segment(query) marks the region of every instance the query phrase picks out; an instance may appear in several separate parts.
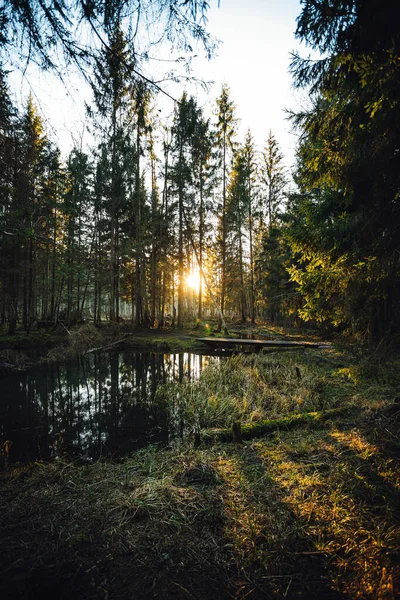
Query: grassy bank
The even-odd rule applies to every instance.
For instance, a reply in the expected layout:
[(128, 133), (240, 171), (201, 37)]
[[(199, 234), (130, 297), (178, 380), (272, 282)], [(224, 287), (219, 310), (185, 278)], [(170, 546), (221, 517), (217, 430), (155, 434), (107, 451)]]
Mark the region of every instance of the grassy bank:
[[(37, 597), (115, 599), (141, 598), (184, 599), (344, 598), (393, 599), (399, 594), (400, 535), (399, 362), (380, 355), (369, 358), (333, 351), (300, 350), (250, 356), (239, 356), (208, 367), (197, 384), (161, 388), (158, 401), (170, 405), (172, 414), (185, 420), (188, 433), (199, 427), (203, 443), (196, 449), (191, 435), (167, 448), (150, 447), (120, 461), (98, 462), (82, 466), (65, 461), (8, 466), (1, 471), (0, 520), (2, 543), (0, 593), (9, 598), (33, 598)], [(240, 420), (245, 436), (242, 445), (224, 441), (223, 435), (210, 437), (210, 429), (229, 432), (232, 423)]]
[[(55, 362), (64, 361), (98, 348), (130, 349), (159, 352), (181, 352), (205, 349), (198, 343), (196, 338), (208, 336), (220, 336), (215, 330), (216, 324), (202, 323), (201, 325), (194, 323), (181, 330), (175, 328), (157, 329), (135, 329), (129, 322), (117, 324), (103, 323), (99, 328), (90, 323), (72, 327), (68, 330), (60, 324), (56, 330), (33, 328), (28, 336), (23, 328), (18, 329), (14, 335), (8, 335), (6, 329), (0, 330), (0, 368), (24, 369), (40, 362)], [(301, 339), (316, 340), (315, 332), (304, 330), (285, 330), (279, 327), (253, 326), (246, 324), (231, 324), (231, 337), (256, 337), (276, 339), (289, 338), (295, 340)]]
[(97, 349), (135, 349), (144, 351), (169, 352), (191, 351), (199, 348), (196, 341), (197, 333), (191, 329), (184, 330), (180, 332), (174, 329), (164, 330), (135, 330), (128, 324), (114, 326), (106, 324), (98, 328), (89, 323), (78, 327), (74, 327), (68, 330), (59, 327), (56, 331), (34, 330), (28, 335), (22, 329), (12, 336), (0, 331), (0, 367), (12, 369), (24, 369), (40, 362), (55, 362), (64, 361)]

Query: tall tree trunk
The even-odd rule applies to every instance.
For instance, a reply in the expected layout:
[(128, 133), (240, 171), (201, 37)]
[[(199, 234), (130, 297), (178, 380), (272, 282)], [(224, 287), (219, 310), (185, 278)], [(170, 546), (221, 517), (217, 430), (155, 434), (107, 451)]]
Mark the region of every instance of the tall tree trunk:
[(153, 234), (152, 238), (151, 255), (151, 269), (150, 278), (151, 300), (151, 307), (150, 322), (152, 327), (154, 327), (156, 315), (157, 291), (157, 264), (159, 235), (157, 198), (155, 164), (155, 158), (152, 151), (151, 161), (152, 187), (152, 207), (153, 225), (152, 230)]
[(31, 327), (32, 323), (34, 319), (34, 303), (35, 305), (34, 299), (33, 276), (34, 261), (33, 259), (34, 255), (33, 246), (33, 238), (31, 234), (29, 245), (29, 267), (28, 274), (29, 272), (28, 287), (28, 313), (27, 326), (26, 330), (29, 334)]
[(25, 330), (28, 325), (28, 280), (29, 276), (28, 269), (28, 244), (29, 244), (28, 240), (25, 240), (24, 252), (23, 265), (23, 306), (22, 321)]
[(73, 284), (74, 280), (73, 273), (73, 260), (74, 232), (74, 218), (72, 215), (69, 220), (69, 228), (67, 248), (67, 275), (67, 308), (66, 313), (68, 326), (70, 326), (72, 317), (73, 297)]
[(221, 288), (221, 298), (220, 307), (221, 313), (219, 317), (218, 326), (218, 331), (220, 331), (222, 327), (222, 315), (224, 314), (225, 304), (226, 278), (226, 134), (224, 130), (223, 143), (223, 195), (222, 218), (222, 240), (221, 244), (222, 256)]
[(250, 313), (251, 323), (254, 324), (255, 322), (255, 314), (254, 281), (254, 260), (253, 237), (253, 221), (252, 208), (251, 187), (251, 183), (249, 180), (249, 241), (250, 263)]
[(168, 182), (169, 166), (168, 162), (169, 156), (169, 146), (167, 142), (164, 142), (164, 155), (165, 159), (164, 168), (164, 183), (163, 188), (162, 211), (161, 229), (160, 233), (162, 249), (161, 253), (162, 253), (163, 268), (162, 273), (162, 290), (161, 313), (161, 326), (163, 327), (165, 323), (166, 289), (167, 291), (167, 227), (168, 199)]
[(165, 323), (165, 314), (166, 292), (166, 272), (165, 268), (164, 268), (161, 275), (162, 277), (161, 288), (162, 292), (161, 295), (161, 299), (160, 316), (159, 327), (164, 327)]
[(52, 245), (52, 252), (51, 281), (50, 304), (50, 317), (53, 321), (55, 317), (55, 290), (56, 268), (56, 211), (54, 208), (54, 223)]
[(11, 257), (10, 256), (11, 261), (9, 275), (9, 288), (10, 292), (9, 315), (9, 321), (8, 334), (10, 335), (14, 334), (16, 328), (18, 311), (19, 274), (19, 245), (12, 243), (13, 249)]
[[(183, 176), (180, 172), (179, 187), (178, 191), (179, 215), (178, 249), (178, 326), (179, 329), (183, 328), (183, 294), (184, 272), (184, 263), (183, 240), (183, 205), (184, 197), (183, 182), (182, 180)], [(179, 160), (179, 164), (182, 165), (183, 161), (183, 146), (181, 141), (180, 147)]]
[(242, 232), (241, 223), (239, 226), (239, 257), (240, 279), (240, 284), (241, 290), (240, 294), (241, 302), (240, 301), (241, 307), (241, 321), (244, 323), (246, 320), (246, 302), (245, 298), (244, 279), (243, 253)]
[(65, 280), (63, 276), (62, 278), (59, 287), (58, 293), (56, 298), (55, 309), (55, 321), (58, 322), (62, 295)]
[(111, 184), (111, 203), (110, 226), (110, 310), (110, 321), (115, 322), (117, 317), (117, 313), (116, 309), (118, 301), (116, 295), (116, 279), (117, 275), (116, 271), (117, 257), (116, 241), (117, 221), (117, 185), (116, 178), (117, 174), (116, 163), (117, 159), (116, 152), (116, 99), (114, 95), (113, 103), (112, 120), (112, 141)]
[(142, 292), (141, 285), (142, 281), (141, 266), (141, 214), (140, 181), (140, 146), (141, 130), (139, 120), (137, 126), (137, 145), (136, 152), (137, 150), (136, 171), (135, 192), (136, 204), (135, 217), (136, 225), (135, 230), (136, 252), (135, 285), (136, 283), (135, 292), (136, 327), (140, 327), (143, 319), (142, 312)]
[(200, 171), (199, 175), (200, 181), (200, 188), (199, 227), (199, 280), (198, 303), (198, 318), (200, 322), (203, 317), (203, 255), (204, 233), (204, 205), (203, 192), (204, 180), (203, 167), (204, 166), (200, 165)]
[[(76, 306), (77, 318), (79, 319), (81, 318), (80, 311), (80, 306), (81, 300), (80, 302), (81, 286), (81, 215), (79, 210), (78, 217), (78, 252), (77, 259), (78, 263), (77, 274), (77, 281), (76, 302)], [(79, 189), (78, 192), (79, 194)]]

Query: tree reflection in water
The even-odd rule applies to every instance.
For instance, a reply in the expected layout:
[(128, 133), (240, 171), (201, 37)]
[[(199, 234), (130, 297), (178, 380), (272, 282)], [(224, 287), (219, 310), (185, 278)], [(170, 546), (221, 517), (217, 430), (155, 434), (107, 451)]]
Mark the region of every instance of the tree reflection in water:
[(9, 452), (10, 462), (42, 459), (47, 460), (61, 456), (78, 457), (88, 460), (109, 456), (117, 457), (150, 443), (167, 443), (171, 435), (168, 412), (155, 403), (156, 390), (160, 384), (194, 379), (198, 378), (209, 357), (189, 353), (171, 354), (161, 354), (137, 352), (91, 354), (61, 365), (48, 365), (33, 369), (28, 372), (9, 375), (0, 380), (0, 445), (7, 440), (12, 442)]

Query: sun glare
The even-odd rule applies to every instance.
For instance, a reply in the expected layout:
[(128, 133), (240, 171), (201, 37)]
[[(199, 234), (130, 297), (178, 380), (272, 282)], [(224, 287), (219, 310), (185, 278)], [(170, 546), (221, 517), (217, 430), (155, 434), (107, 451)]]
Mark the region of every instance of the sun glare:
[(186, 283), (188, 287), (196, 291), (198, 291), (200, 286), (200, 276), (199, 272), (191, 272), (186, 278)]

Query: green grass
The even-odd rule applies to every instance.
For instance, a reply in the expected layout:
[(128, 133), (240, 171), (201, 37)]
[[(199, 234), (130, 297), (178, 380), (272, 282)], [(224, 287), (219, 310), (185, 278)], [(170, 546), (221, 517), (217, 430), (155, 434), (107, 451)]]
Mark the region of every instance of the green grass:
[[(66, 591), (78, 597), (111, 598), (222, 598), (251, 596), (255, 598), (394, 598), (397, 589), (399, 522), (397, 509), (399, 497), (399, 470), (395, 458), (383, 447), (391, 436), (384, 432), (383, 422), (375, 421), (372, 433), (367, 418), (356, 420), (348, 415), (325, 423), (317, 430), (306, 426), (289, 431), (278, 431), (268, 438), (239, 445), (224, 443), (196, 450), (183, 443), (166, 450), (150, 448), (118, 463), (98, 463), (83, 467), (66, 464), (20, 466), (2, 474), (1, 519), (3, 545), (8, 549), (2, 559), (7, 577), (3, 578), (4, 597), (16, 597), (15, 591), (52, 589), (56, 597)], [(390, 423), (392, 434), (398, 425), (398, 418)], [(386, 426), (390, 413), (384, 413)]]
[[(273, 432), (282, 430), (286, 431), (306, 425), (310, 426), (319, 427), (326, 421), (331, 420), (350, 412), (355, 413), (355, 408), (347, 406), (323, 411), (311, 412), (295, 413), (288, 416), (275, 419), (264, 420), (256, 423), (241, 425), (240, 432), (240, 436), (242, 440), (249, 440), (265, 436)], [(231, 441), (235, 441), (232, 429), (223, 428), (217, 429), (209, 429), (204, 431), (203, 438), (204, 442)]]
[(361, 381), (348, 373), (357, 371), (357, 366), (352, 364), (347, 357), (330, 350), (319, 351), (299, 349), (282, 352), (270, 352), (248, 355), (236, 355), (221, 361), (211, 361), (197, 381), (160, 387), (157, 392), (157, 401), (169, 411), (172, 419), (179, 419), (185, 423), (187, 431), (199, 431), (211, 428), (231, 428), (233, 423), (240, 422), (244, 432), (246, 427), (261, 430), (266, 426), (264, 422), (286, 418), (288, 422), (295, 416), (345, 407), (373, 406), (393, 399), (393, 387), (366, 377)]

